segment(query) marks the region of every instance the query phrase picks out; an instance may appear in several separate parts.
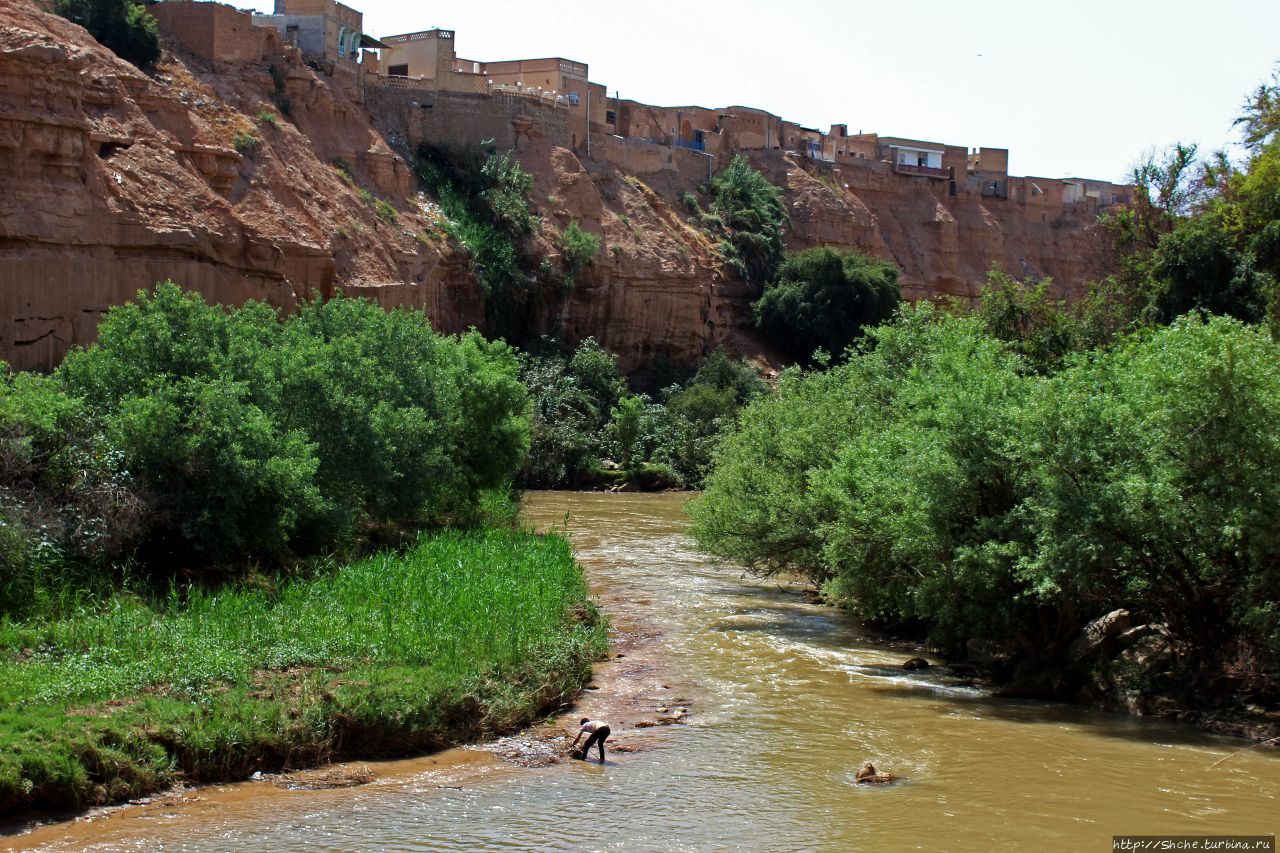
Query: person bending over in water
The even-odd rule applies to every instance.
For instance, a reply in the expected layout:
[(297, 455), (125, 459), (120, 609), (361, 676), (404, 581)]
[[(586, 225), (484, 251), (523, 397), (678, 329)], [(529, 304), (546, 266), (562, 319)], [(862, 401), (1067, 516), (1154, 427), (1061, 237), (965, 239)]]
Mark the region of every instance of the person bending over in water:
[(575, 755), (580, 759), (585, 759), (593, 745), (598, 746), (599, 758), (601, 764), (605, 763), (605, 753), (604, 744), (610, 733), (610, 728), (606, 722), (587, 718), (582, 718), (580, 722), (580, 730), (571, 747), (575, 747), (585, 733), (589, 736), (581, 752)]

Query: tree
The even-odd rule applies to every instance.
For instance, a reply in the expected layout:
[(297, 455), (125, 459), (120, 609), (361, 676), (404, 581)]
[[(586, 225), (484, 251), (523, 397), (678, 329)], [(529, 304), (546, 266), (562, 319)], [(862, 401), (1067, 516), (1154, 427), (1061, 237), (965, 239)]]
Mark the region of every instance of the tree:
[(635, 470), (645, 461), (640, 443), (642, 436), (646, 402), (644, 398), (637, 396), (626, 396), (610, 412), (610, 431), (619, 448), (622, 467), (627, 470)]
[(778, 271), (776, 280), (767, 285), (762, 296), (753, 306), (753, 319), (756, 326), (794, 357), (807, 363), (818, 348), (839, 356), (861, 335), (865, 327), (875, 325), (891, 317), (900, 301), (897, 269), (889, 263), (872, 259), (853, 252), (822, 247), (788, 254)]
[(160, 58), (161, 53), (157, 23), (143, 5), (132, 0), (57, 0), (56, 9), (59, 14), (89, 31), (94, 38), (122, 58), (141, 68), (149, 66)]
[(746, 280), (759, 286), (771, 279), (784, 253), (783, 228), (788, 219), (780, 190), (772, 184), (741, 155), (735, 155), (731, 164), (711, 180), (709, 212), (704, 213), (693, 196), (689, 194), (686, 199), (698, 221), (721, 239), (720, 250), (727, 261), (736, 267)]
[(1242, 637), (1280, 663), (1280, 482), (1274, 475), (1274, 460), (1280, 451), (1280, 348), (1262, 331), (1225, 318), (1202, 319), (1193, 315), (1151, 333), (1135, 335), (1110, 352), (1094, 355), (1043, 384), (1036, 393), (1027, 458), (1033, 465), (1033, 487), (1024, 511), (1036, 530), (1035, 549), (1022, 564), (1029, 583), (1055, 592), (1061, 600), (1085, 602), (1095, 613), (1123, 605), (1169, 627), (1192, 668), (1221, 662), (1233, 639)]
[(1248, 258), (1236, 250), (1230, 235), (1221, 228), (1215, 217), (1207, 215), (1184, 221), (1160, 239), (1153, 257), (1152, 273), (1153, 285), (1148, 311), (1151, 321), (1165, 324), (1190, 311), (1196, 310), (1233, 317), (1248, 322), (1257, 322), (1263, 319), (1266, 310), (1265, 297)]
[(113, 309), (100, 327), (98, 345), (71, 353), (57, 373), (65, 386), (99, 412), (129, 471), (143, 484), (154, 508), (151, 558), (211, 564), (253, 556), (263, 558), (323, 549), (369, 524), (406, 526), (466, 517), (477, 505), (482, 491), (505, 485), (528, 452), (527, 398), (513, 352), (504, 344), (487, 342), (474, 332), (456, 339), (437, 335), (421, 312), (382, 309), (368, 300), (314, 300), (284, 319), (263, 303), (227, 310), (167, 282), (134, 303)]
[(1082, 325), (1065, 301), (1051, 295), (1052, 279), (1015, 279), (994, 265), (981, 292), (977, 313), (987, 333), (1009, 344), (1012, 349), (1024, 357), (1032, 368), (1040, 372), (1048, 372), (1056, 368), (1067, 354), (1081, 348)]

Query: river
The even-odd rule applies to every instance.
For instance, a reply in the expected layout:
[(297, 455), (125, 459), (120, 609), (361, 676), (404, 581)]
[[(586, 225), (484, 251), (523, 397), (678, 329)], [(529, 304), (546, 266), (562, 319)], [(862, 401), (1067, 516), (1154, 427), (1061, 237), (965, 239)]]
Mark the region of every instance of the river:
[[(611, 752), (607, 765), (568, 761), (531, 769), (502, 761), (489, 750), (456, 750), (422, 759), (372, 764), (377, 782), (348, 790), (292, 791), (264, 782), (198, 790), (183, 798), (101, 813), (90, 821), (53, 825), (7, 842), (53, 849), (289, 850), (582, 849), (655, 850), (1109, 850), (1115, 834), (1275, 834), (1280, 826), (1280, 756), (1259, 748), (1234, 755), (1214, 769), (1209, 765), (1248, 744), (1168, 724), (1048, 704), (993, 699), (936, 669), (906, 673), (900, 663), (911, 654), (875, 642), (852, 621), (787, 589), (742, 577), (741, 570), (698, 555), (685, 533), (684, 496), (536, 493), (527, 497), (526, 519), (539, 528), (566, 525), (603, 607), (615, 620), (621, 657), (600, 666), (595, 686), (557, 724), (566, 732), (579, 715), (606, 716), (616, 729), (609, 743), (631, 751)], [(854, 774), (866, 759), (905, 779), (889, 787), (854, 786)], [(689, 713), (674, 725), (640, 728), (635, 725), (677, 715), (677, 707)]]

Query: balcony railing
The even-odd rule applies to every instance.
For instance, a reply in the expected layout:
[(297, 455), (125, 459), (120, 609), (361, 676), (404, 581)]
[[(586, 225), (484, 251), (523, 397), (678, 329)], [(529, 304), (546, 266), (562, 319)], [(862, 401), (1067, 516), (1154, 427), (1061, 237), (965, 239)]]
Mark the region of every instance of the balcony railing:
[(949, 169), (943, 168), (914, 165), (899, 163), (894, 163), (893, 170), (899, 174), (922, 176), (933, 178), (946, 179), (950, 177)]

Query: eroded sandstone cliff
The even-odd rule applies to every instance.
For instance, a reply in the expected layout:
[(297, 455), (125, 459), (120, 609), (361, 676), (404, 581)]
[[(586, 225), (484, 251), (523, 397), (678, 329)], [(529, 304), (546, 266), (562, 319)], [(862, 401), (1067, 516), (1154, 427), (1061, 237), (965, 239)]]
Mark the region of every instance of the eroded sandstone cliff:
[[(85, 31), (22, 0), (0, 0), (0, 288), (0, 358), (21, 369), (50, 369), (71, 346), (93, 341), (101, 312), (166, 278), (227, 304), (260, 298), (287, 310), (312, 291), (369, 295), (384, 304), (425, 308), (438, 328), (452, 331), (483, 322), (483, 298), (464, 249), (442, 232), (440, 210), (418, 190), (410, 164), (415, 132), (399, 115), (371, 115), (356, 87), (310, 68), (276, 45), (257, 60), (213, 64), (169, 51), (153, 73), (143, 73), (102, 48)], [(636, 368), (660, 354), (674, 362), (693, 360), (724, 341), (741, 350), (755, 346), (744, 321), (751, 291), (722, 261), (708, 237), (692, 224), (679, 198), (697, 182), (675, 166), (630, 173), (605, 156), (581, 156), (538, 132), (536, 121), (518, 116), (518, 159), (535, 177), (534, 206), (543, 219), (532, 250), (555, 261), (558, 233), (573, 220), (602, 239), (602, 252), (570, 290), (543, 289), (536, 310), (541, 329), (572, 342), (592, 334)], [(1083, 215), (1035, 223), (1010, 201), (946, 196), (945, 183), (871, 171), (832, 172), (776, 151), (760, 151), (752, 161), (786, 192), (791, 212), (791, 246), (847, 245), (899, 263), (905, 294), (913, 298), (945, 294), (973, 297), (993, 261), (1018, 274), (1051, 275), (1068, 291), (1101, 272), (1098, 239)]]
[[(72, 346), (93, 341), (100, 312), (167, 278), (228, 304), (259, 298), (286, 309), (313, 290), (329, 293), (334, 286), (377, 297), (383, 304), (423, 306), (446, 328), (464, 327), (479, 318), (480, 300), (463, 255), (446, 244), (440, 247), (416, 239), (436, 215), (415, 194), (411, 171), (372, 128), (366, 115), (312, 69), (274, 57), (233, 66), (203, 67), (194, 60), (167, 57), (152, 74), (144, 74), (97, 44), (84, 30), (23, 2), (0, 4), (0, 231), (0, 357), (17, 368), (48, 369)], [(388, 223), (331, 164), (346, 161), (360, 184), (394, 200), (399, 213)], [(259, 114), (275, 114), (272, 60), (277, 60), (292, 119), (260, 120)]]

